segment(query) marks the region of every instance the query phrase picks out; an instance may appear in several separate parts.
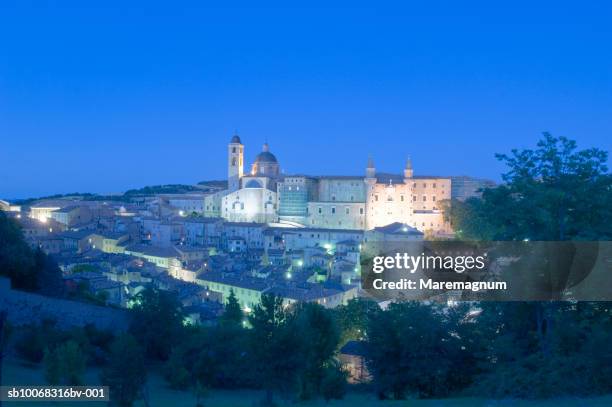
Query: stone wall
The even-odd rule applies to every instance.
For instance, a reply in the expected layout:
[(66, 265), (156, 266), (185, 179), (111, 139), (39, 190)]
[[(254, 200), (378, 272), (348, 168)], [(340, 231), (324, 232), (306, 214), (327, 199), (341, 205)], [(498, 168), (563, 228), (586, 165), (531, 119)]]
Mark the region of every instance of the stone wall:
[(0, 277), (0, 310), (7, 311), (9, 323), (18, 326), (39, 323), (45, 320), (56, 320), (58, 327), (66, 328), (91, 324), (100, 329), (108, 329), (114, 331), (125, 331), (129, 323), (129, 316), (125, 310), (106, 307), (75, 301), (53, 298), (31, 293), (11, 289), (10, 282), (7, 278)]

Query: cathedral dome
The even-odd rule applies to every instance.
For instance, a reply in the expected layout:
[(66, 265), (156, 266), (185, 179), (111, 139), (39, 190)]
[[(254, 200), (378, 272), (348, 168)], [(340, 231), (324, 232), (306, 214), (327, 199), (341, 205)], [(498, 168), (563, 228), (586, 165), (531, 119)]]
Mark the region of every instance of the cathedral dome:
[(256, 157), (255, 162), (260, 163), (277, 163), (277, 159), (276, 158), (272, 153), (268, 152), (260, 152)]
[(236, 133), (231, 139), (230, 143), (236, 143), (241, 144), (241, 140), (239, 136)]
[(266, 142), (263, 146), (262, 152), (257, 155), (253, 164), (251, 174), (256, 175), (270, 177), (277, 177), (279, 174), (279, 165), (276, 157), (269, 151), (269, 147)]
[(267, 143), (265, 143), (263, 147), (263, 148), (262, 152), (257, 155), (255, 159), (255, 163), (277, 163), (277, 159), (276, 159), (275, 155), (270, 152), (269, 151), (269, 147)]

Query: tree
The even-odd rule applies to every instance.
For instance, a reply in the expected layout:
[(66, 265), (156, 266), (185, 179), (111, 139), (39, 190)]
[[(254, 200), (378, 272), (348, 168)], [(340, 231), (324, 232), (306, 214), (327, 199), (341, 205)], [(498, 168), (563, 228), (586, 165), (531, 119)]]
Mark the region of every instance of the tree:
[(132, 310), (132, 316), (129, 331), (145, 348), (146, 354), (150, 357), (163, 360), (167, 360), (171, 352), (172, 346), (180, 342), (185, 332), (185, 328), (183, 324), (184, 313), (175, 293), (153, 288), (148, 288), (138, 294), (135, 305)]
[(243, 320), (243, 313), (241, 309), (238, 301), (232, 288), (230, 292), (224, 312), (221, 318), (221, 321), (227, 323), (241, 324)]
[(46, 348), (44, 352), (43, 362), (45, 370), (45, 378), (50, 385), (59, 385), (62, 380), (62, 373), (61, 362), (58, 354), (55, 349)]
[(506, 184), (484, 190), (481, 198), (470, 198), (465, 203), (453, 202), (451, 212), (452, 223), (460, 237), (481, 240), (604, 240), (612, 238), (612, 190), (612, 178), (606, 165), (608, 152), (596, 149), (577, 150), (576, 142), (563, 137), (556, 138), (545, 132), (543, 137), (537, 144), (537, 149), (515, 150), (509, 155), (497, 153), (496, 157), (508, 166), (508, 171), (501, 176)]
[(13, 286), (18, 289), (30, 291), (41, 291), (44, 295), (63, 296), (63, 287), (61, 271), (55, 262), (40, 249), (32, 250), (24, 239), (20, 226), (12, 219), (8, 218), (4, 212), (0, 210), (0, 274), (9, 277)]
[(351, 340), (363, 340), (366, 334), (369, 316), (375, 313), (380, 309), (376, 302), (366, 298), (355, 298), (348, 301), (346, 305), (339, 305), (334, 311), (341, 334), (340, 344), (342, 345)]
[(64, 295), (64, 285), (61, 272), (56, 262), (52, 257), (48, 256), (39, 248), (37, 248), (34, 253), (34, 258), (35, 262), (34, 266), (37, 271), (37, 282), (38, 290), (41, 294), (49, 296), (60, 297)]
[(341, 369), (338, 363), (332, 363), (324, 369), (321, 384), (321, 394), (326, 402), (333, 399), (342, 399), (346, 393), (347, 382), (346, 381), (347, 373)]
[(144, 353), (134, 337), (128, 334), (120, 335), (112, 344), (108, 364), (103, 370), (101, 377), (101, 382), (110, 387), (110, 397), (121, 406), (131, 406), (134, 401), (142, 395), (143, 388), (146, 382), (146, 371)]
[(298, 376), (297, 372), (300, 366), (300, 338), (296, 331), (289, 326), (288, 321), (290, 315), (284, 307), (282, 298), (271, 295), (263, 294), (260, 302), (249, 316), (249, 321), (252, 327), (250, 331), (251, 344), (249, 348), (253, 354), (254, 364), (259, 383), (266, 391), (265, 403), (272, 406), (274, 392), (280, 392), (287, 393), (296, 389)]
[(290, 319), (293, 332), (297, 332), (300, 339), (299, 349), (294, 350), (302, 355), (300, 370), (300, 382), (299, 396), (303, 399), (309, 399), (321, 393), (322, 382), (326, 374), (330, 374), (329, 370), (333, 369), (334, 355), (338, 347), (340, 337), (338, 328), (332, 312), (315, 303), (300, 303), (294, 310), (294, 318)]
[(33, 258), (31, 249), (24, 240), (20, 227), (14, 220), (8, 218), (4, 212), (0, 210), (0, 274), (10, 278), (13, 286), (15, 288), (33, 291), (38, 288)]

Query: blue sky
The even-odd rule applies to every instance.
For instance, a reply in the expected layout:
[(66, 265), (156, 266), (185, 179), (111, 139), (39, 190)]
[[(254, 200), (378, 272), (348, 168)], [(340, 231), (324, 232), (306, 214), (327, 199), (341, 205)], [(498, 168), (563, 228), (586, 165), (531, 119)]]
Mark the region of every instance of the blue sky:
[(13, 198), (79, 191), (114, 192), (145, 185), (168, 183), (187, 183), (226, 177), (226, 144), (236, 128), (243, 139), (248, 165), (267, 139), (286, 173), (333, 174), (362, 174), (370, 153), (380, 171), (401, 171), (407, 154), (412, 156), (416, 174), (464, 174), (497, 179), (503, 169), (493, 154), (534, 145), (543, 130), (576, 139), (581, 147), (611, 148), (612, 126), (612, 6), (602, 2), (507, 2), (392, 2), (350, 3), (332, 8), (306, 1), (299, 7), (262, 6), (222, 8), (220, 3), (135, 1), (129, 2), (4, 1), (0, 5), (0, 197)]

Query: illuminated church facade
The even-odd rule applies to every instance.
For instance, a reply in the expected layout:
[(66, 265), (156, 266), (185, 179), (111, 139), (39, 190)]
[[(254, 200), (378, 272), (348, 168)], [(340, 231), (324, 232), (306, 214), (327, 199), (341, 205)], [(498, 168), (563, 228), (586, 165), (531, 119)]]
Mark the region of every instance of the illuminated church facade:
[(450, 225), (445, 220), (441, 204), (451, 198), (451, 177), (414, 176), (410, 159), (408, 159), (402, 174), (389, 174), (377, 173), (373, 160), (369, 158), (364, 176), (323, 176), (285, 175), (281, 173), (279, 162), (266, 143), (253, 162), (249, 172), (244, 171), (244, 146), (239, 136), (234, 134), (228, 145), (228, 189), (205, 197), (206, 216), (219, 216), (231, 222), (286, 223), (290, 225), (314, 228), (367, 230), (397, 222), (405, 223), (422, 231), (437, 234), (451, 233)]

